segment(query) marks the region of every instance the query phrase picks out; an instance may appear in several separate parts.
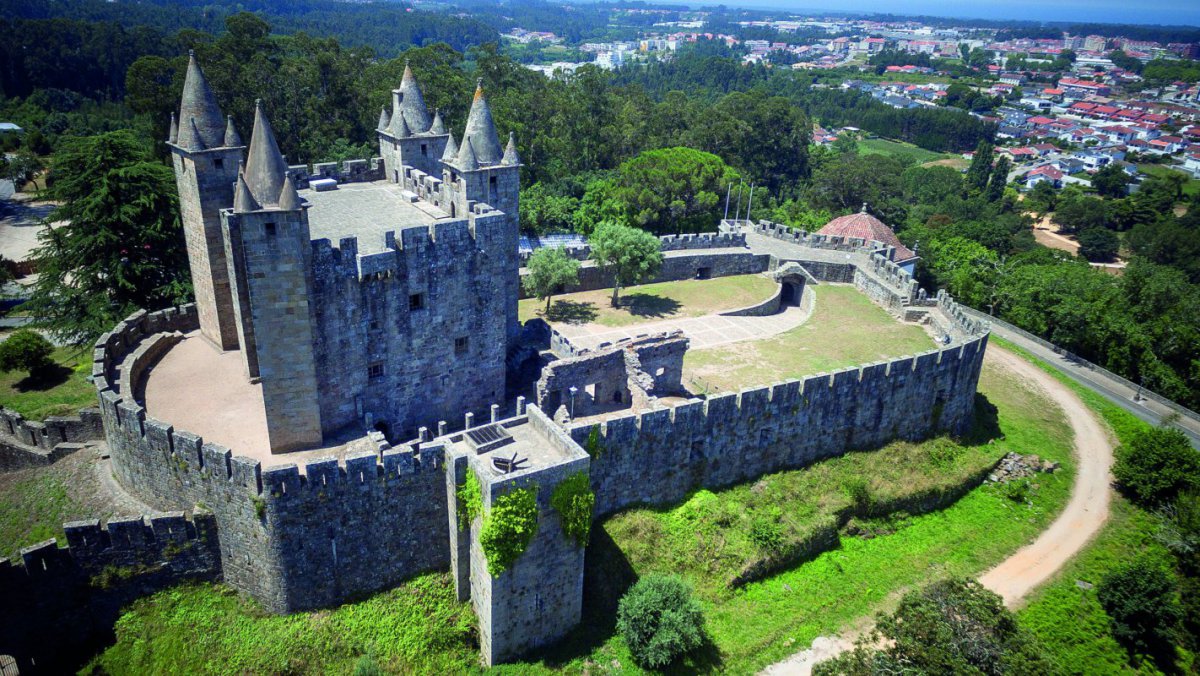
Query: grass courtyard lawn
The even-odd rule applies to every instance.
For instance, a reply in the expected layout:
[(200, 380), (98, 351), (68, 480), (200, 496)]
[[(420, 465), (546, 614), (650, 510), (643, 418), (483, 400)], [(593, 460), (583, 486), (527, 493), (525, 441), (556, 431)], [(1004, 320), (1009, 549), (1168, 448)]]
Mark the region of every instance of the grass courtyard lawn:
[(812, 317), (800, 326), (768, 339), (744, 342), (708, 349), (687, 351), (684, 362), (684, 382), (694, 391), (735, 391), (744, 387), (755, 386), (929, 350), (937, 347), (923, 328), (899, 322), (852, 286), (821, 284), (811, 288), (815, 293), (815, 306)]
[(535, 317), (541, 317), (553, 323), (558, 322), (576, 324), (592, 323), (612, 327), (626, 326), (673, 318), (696, 317), (747, 306), (768, 299), (776, 288), (776, 282), (760, 275), (740, 275), (701, 280), (675, 281), (627, 287), (620, 291), (620, 307), (611, 307), (611, 289), (572, 293), (554, 296), (549, 314), (544, 314), (545, 302), (537, 299), (526, 299), (519, 301), (519, 318), (522, 323)]
[(1184, 185), (1183, 191), (1185, 198), (1190, 197), (1195, 197), (1200, 195), (1200, 180), (1194, 178), (1177, 168), (1160, 164), (1139, 164), (1138, 167), (1140, 171), (1149, 175), (1156, 176), (1162, 176), (1172, 174), (1179, 174), (1185, 177), (1187, 181)]
[[(1026, 505), (1015, 503), (992, 486), (979, 487), (944, 511), (909, 518), (899, 517), (885, 525), (894, 532), (867, 539), (845, 535), (840, 548), (732, 592), (698, 584), (711, 640), (706, 647), (675, 671), (750, 673), (807, 645), (817, 635), (837, 631), (857, 619), (893, 605), (902, 592), (942, 575), (975, 574), (1000, 560), (1040, 532), (1066, 502), (1075, 466), (1069, 450), (1070, 432), (1059, 410), (1016, 378), (989, 366), (984, 371), (980, 389), (998, 409), (998, 426), (1004, 437), (983, 449), (988, 455), (1009, 450), (1037, 454), (1064, 464), (1055, 475), (1040, 475)], [(268, 615), (219, 586), (184, 586), (161, 592), (134, 604), (117, 625), (117, 643), (92, 662), (112, 674), (187, 672), (196, 673), (348, 673), (357, 655), (371, 652), (385, 668), (405, 673), (463, 673), (477, 670), (470, 607), (455, 603), (448, 574), (427, 575), (370, 599), (331, 610), (280, 617)], [(594, 587), (596, 567), (616, 571), (605, 582), (623, 584), (622, 573), (676, 569), (677, 557), (688, 553), (673, 540), (658, 541), (658, 553), (647, 553), (647, 542), (627, 543), (628, 556), (612, 550), (622, 540), (619, 515), (596, 526), (589, 556), (589, 590), (583, 623), (566, 641), (536, 659), (497, 668), (497, 673), (640, 673), (613, 627), (613, 619), (594, 598), (608, 591)], [(773, 475), (765, 481), (795, 483), (792, 488), (807, 486), (805, 472), (828, 472), (833, 482), (872, 454), (860, 453), (834, 463), (843, 469), (821, 467)], [(752, 484), (710, 493), (727, 507), (754, 494)], [(945, 449), (946, 440), (935, 440), (914, 448)], [(661, 515), (681, 515), (689, 509), (687, 502)], [(828, 500), (841, 500), (837, 490), (827, 494)]]
[(918, 164), (957, 157), (956, 155), (934, 152), (909, 143), (879, 138), (862, 140), (858, 141), (859, 155), (878, 154), (898, 158), (905, 156), (913, 158)]
[(91, 374), (91, 351), (72, 347), (59, 347), (52, 355), (57, 366), (47, 376), (36, 379), (31, 378), (24, 372), (0, 373), (0, 406), (15, 410), (30, 420), (41, 420), (49, 416), (75, 414), (79, 409), (97, 406), (97, 397), (94, 387), (87, 379)]

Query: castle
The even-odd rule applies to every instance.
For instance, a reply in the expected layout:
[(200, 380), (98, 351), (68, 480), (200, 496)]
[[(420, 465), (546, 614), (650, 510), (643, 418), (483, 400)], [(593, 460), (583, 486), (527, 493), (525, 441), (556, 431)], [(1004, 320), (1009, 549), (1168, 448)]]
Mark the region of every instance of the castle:
[(327, 179), (306, 181), (316, 189), (301, 191), (280, 152), (265, 111), (258, 105), (248, 149), (220, 109), (193, 55), (189, 62), (178, 119), (172, 118), (170, 139), (201, 334), (218, 349), (240, 351), (246, 377), (261, 382), (271, 452), (318, 446), (322, 440), (369, 419), (389, 436), (403, 436), (504, 399), (506, 349), (517, 332), (518, 157), (513, 137), (502, 150), (482, 88), (476, 90), (461, 144), (457, 144), (437, 112), (431, 118), (413, 73), (407, 66), (389, 112), (382, 110), (378, 127), (382, 180), (342, 188)]
[[(894, 245), (874, 240), (798, 231), (767, 222), (723, 221), (717, 234), (661, 238), (665, 261), (655, 281), (767, 273), (777, 282), (772, 298), (737, 313), (768, 316), (790, 306), (811, 310), (815, 284), (850, 283), (900, 320), (925, 323), (941, 340), (923, 353), (728, 393), (695, 397), (680, 383), (687, 336), (663, 333), (590, 346), (576, 345), (540, 320), (517, 323), (522, 255), (518, 249), (519, 160), (512, 137), (502, 150), (483, 91), (478, 88), (459, 144), (436, 111), (431, 117), (409, 68), (378, 124), (380, 158), (288, 167), (259, 105), (248, 147), (222, 112), (193, 57), (170, 138), (196, 300), (185, 307), (133, 314), (96, 341), (91, 369), (100, 407), (77, 418), (33, 422), (0, 410), (0, 434), (51, 457), (102, 433), (117, 484), (162, 515), (135, 520), (67, 524), (67, 549), (52, 540), (24, 549), (16, 565), (0, 561), (0, 596), (35, 611), (0, 614), (0, 654), (14, 654), (22, 668), (50, 664), (62, 653), (64, 609), (100, 594), (87, 581), (113, 566), (150, 570), (108, 606), (185, 579), (218, 579), (279, 613), (327, 607), (383, 590), (426, 570), (450, 570), (459, 601), (469, 601), (479, 621), (481, 656), (486, 665), (508, 660), (565, 636), (581, 619), (586, 545), (568, 536), (551, 497), (561, 483), (582, 473), (595, 494), (594, 519), (634, 505), (676, 502), (697, 488), (726, 486), (890, 441), (964, 432), (970, 425), (989, 329), (945, 294), (921, 290)], [(493, 504), (517, 487), (536, 495), (537, 528), (532, 540), (506, 571), (491, 575), (480, 534)], [(611, 286), (610, 273), (585, 261), (579, 280), (582, 290)], [(474, 513), (461, 497), (471, 477), (478, 483), (480, 510)]]

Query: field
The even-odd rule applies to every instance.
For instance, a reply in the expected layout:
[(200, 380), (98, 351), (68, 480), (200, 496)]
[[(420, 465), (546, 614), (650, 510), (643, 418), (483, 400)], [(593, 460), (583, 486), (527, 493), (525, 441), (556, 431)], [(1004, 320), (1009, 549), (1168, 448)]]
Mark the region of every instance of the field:
[(22, 372), (0, 373), (0, 406), (14, 410), (31, 420), (42, 420), (49, 416), (74, 414), (81, 408), (93, 407), (98, 404), (94, 387), (87, 379), (91, 374), (91, 351), (72, 347), (60, 347), (55, 350), (53, 356), (56, 366), (45, 376), (35, 379)]
[(823, 284), (811, 287), (815, 294), (815, 306), (812, 317), (802, 325), (772, 338), (701, 350), (689, 350), (684, 360), (684, 383), (694, 391), (736, 391), (743, 387), (759, 385), (933, 349), (936, 345), (921, 327), (899, 322), (852, 286)]
[(905, 156), (910, 157), (918, 164), (959, 157), (956, 155), (936, 152), (924, 149), (912, 144), (880, 138), (858, 140), (859, 154), (864, 155), (876, 154), (900, 158)]
[(554, 296), (549, 314), (544, 313), (546, 303), (537, 299), (526, 299), (519, 301), (519, 318), (522, 323), (535, 317), (541, 317), (551, 322), (582, 324), (592, 323), (613, 328), (667, 319), (696, 317), (751, 305), (769, 298), (776, 288), (775, 282), (761, 275), (742, 275), (700, 280), (685, 280), (633, 286), (621, 290), (619, 307), (611, 307), (611, 289), (572, 293)]
[(1183, 188), (1184, 198), (1194, 198), (1200, 195), (1200, 181), (1183, 172), (1178, 169), (1159, 164), (1139, 164), (1138, 167), (1140, 171), (1146, 174), (1154, 176), (1160, 176), (1172, 174), (1179, 174), (1184, 176), (1187, 180)]
[[(903, 591), (940, 575), (976, 573), (1002, 558), (1041, 531), (1066, 501), (1073, 472), (1068, 430), (1059, 410), (1014, 377), (988, 366), (980, 388), (997, 410), (999, 428), (1004, 437), (985, 447), (986, 455), (1014, 449), (1064, 463), (1062, 471), (1040, 476), (1026, 503), (1017, 503), (992, 486), (979, 487), (944, 511), (864, 525), (878, 530), (877, 537), (842, 536), (841, 547), (735, 591), (700, 588), (711, 642), (679, 671), (750, 673), (807, 645), (815, 636), (843, 629), (846, 624), (892, 604)], [(473, 672), (476, 663), (467, 607), (453, 602), (447, 575), (429, 575), (362, 602), (327, 611), (280, 617), (267, 615), (216, 586), (183, 587), (161, 592), (134, 605), (117, 626), (117, 642), (94, 662), (111, 674), (168, 672), (182, 668), (201, 673), (260, 672), (346, 673), (358, 654), (371, 653), (385, 668), (402, 672)], [(664, 541), (658, 553), (646, 554), (645, 544), (626, 543), (633, 558), (621, 554), (620, 514), (595, 528), (589, 556), (587, 604), (583, 623), (568, 639), (536, 660), (500, 667), (498, 673), (639, 673), (613, 628), (612, 614), (601, 600), (615, 591), (595, 583), (598, 575), (611, 586), (640, 566), (640, 571), (669, 567), (686, 551)], [(804, 470), (773, 475), (763, 481), (799, 488), (814, 480), (807, 472), (838, 481), (872, 454), (864, 453)], [(727, 509), (755, 491), (752, 484), (709, 493)], [(913, 447), (934, 455), (948, 443), (939, 438)], [(870, 485), (882, 494), (903, 472)], [(664, 518), (689, 510), (686, 503), (664, 512)], [(831, 501), (842, 500), (840, 489), (828, 494)], [(419, 629), (426, 614), (430, 630)]]

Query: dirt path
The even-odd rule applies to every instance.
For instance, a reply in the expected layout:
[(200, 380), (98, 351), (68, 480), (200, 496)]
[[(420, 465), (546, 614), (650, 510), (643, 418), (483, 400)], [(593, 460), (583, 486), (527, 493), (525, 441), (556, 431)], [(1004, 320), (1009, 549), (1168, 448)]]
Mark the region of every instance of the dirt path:
[[(1055, 574), (1097, 534), (1108, 518), (1110, 497), (1110, 471), (1113, 459), (1113, 445), (1099, 419), (1070, 389), (1036, 366), (1008, 351), (989, 345), (986, 358), (993, 363), (1011, 371), (1048, 394), (1062, 409), (1072, 429), (1074, 451), (1078, 464), (1071, 497), (1062, 514), (1034, 541), (979, 577), (981, 584), (1001, 596), (1009, 608), (1018, 607), (1027, 595)], [(851, 647), (856, 634), (852, 633), (844, 637), (818, 637), (811, 648), (796, 654), (763, 670), (762, 674), (773, 676), (808, 676), (816, 663), (832, 658)]]

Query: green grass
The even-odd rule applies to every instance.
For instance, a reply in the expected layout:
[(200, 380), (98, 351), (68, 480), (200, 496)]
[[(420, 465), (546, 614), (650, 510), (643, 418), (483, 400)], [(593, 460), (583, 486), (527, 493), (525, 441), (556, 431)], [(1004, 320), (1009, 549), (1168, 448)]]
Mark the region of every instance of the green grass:
[(1183, 188), (1184, 198), (1194, 198), (1200, 195), (1200, 180), (1194, 178), (1184, 172), (1172, 167), (1160, 164), (1139, 164), (1138, 167), (1143, 173), (1153, 176), (1163, 176), (1173, 174), (1179, 174), (1184, 176), (1187, 180)]
[(930, 350), (936, 347), (928, 334), (919, 326), (899, 322), (852, 286), (823, 284), (813, 287), (815, 308), (809, 320), (800, 326), (771, 338), (706, 349), (687, 351), (684, 362), (684, 382), (695, 391), (735, 391), (744, 388)]
[(15, 558), (20, 548), (57, 537), (60, 543), (66, 543), (61, 525), (79, 513), (79, 506), (73, 498), (66, 484), (60, 478), (42, 473), (25, 473), (18, 478), (11, 475), (0, 479), (0, 557), (10, 557)]
[(79, 409), (98, 405), (94, 386), (87, 380), (91, 373), (91, 353), (74, 347), (60, 347), (52, 354), (57, 367), (48, 376), (37, 379), (30, 378), (26, 372), (14, 372), (0, 373), (0, 406), (14, 410), (31, 420), (42, 420), (50, 416), (75, 414)]
[[(1018, 615), (1019, 622), (1031, 631), (1044, 647), (1068, 673), (1092, 674), (1157, 673), (1152, 664), (1132, 665), (1128, 653), (1110, 634), (1108, 616), (1099, 605), (1094, 587), (1109, 570), (1136, 557), (1146, 555), (1167, 558), (1169, 553), (1153, 536), (1158, 520), (1115, 493), (1111, 506), (1110, 518), (1098, 536), (1049, 583), (1033, 594)], [(991, 341), (1024, 357), (1072, 389), (1090, 408), (1101, 416), (1120, 441), (1124, 442), (1150, 425), (1009, 342), (994, 336)]]
[(88, 668), (111, 674), (280, 674), (289, 673), (350, 674), (359, 655), (372, 654), (387, 673), (460, 673), (477, 670), (478, 655), (474, 640), (474, 616), (468, 604), (457, 603), (449, 573), (422, 575), (395, 589), (363, 601), (329, 610), (280, 616), (269, 614), (224, 586), (204, 584), (178, 586), (137, 601), (116, 623), (116, 643), (94, 659)]
[(701, 280), (685, 280), (633, 286), (621, 290), (619, 307), (611, 307), (611, 289), (607, 289), (559, 295), (552, 299), (551, 313), (544, 315), (545, 303), (536, 299), (519, 300), (519, 318), (522, 323), (535, 317), (542, 317), (553, 323), (585, 324), (590, 323), (611, 327), (619, 327), (675, 318), (696, 317), (747, 306), (766, 300), (777, 288), (777, 283), (761, 275), (740, 275)]
[(954, 158), (960, 156), (946, 153), (940, 153), (924, 149), (912, 144), (888, 139), (877, 138), (858, 141), (859, 155), (866, 155), (877, 154), (897, 158), (905, 156), (911, 157), (919, 164), (940, 160)]

